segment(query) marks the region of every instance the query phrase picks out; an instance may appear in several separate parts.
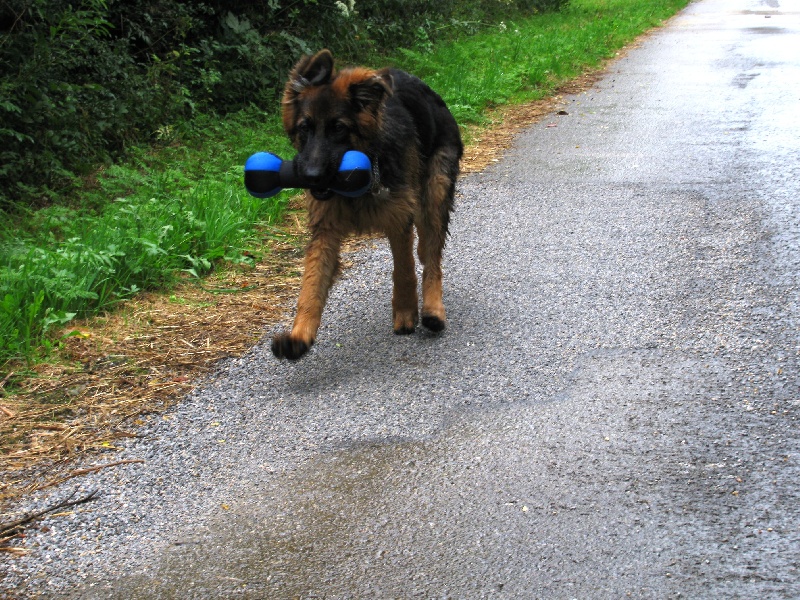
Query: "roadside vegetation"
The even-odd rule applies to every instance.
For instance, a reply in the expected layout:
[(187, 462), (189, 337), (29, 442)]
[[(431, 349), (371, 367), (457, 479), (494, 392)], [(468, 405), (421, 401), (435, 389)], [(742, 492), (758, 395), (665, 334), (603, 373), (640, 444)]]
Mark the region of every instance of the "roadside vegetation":
[[(7, 2), (0, 16), (0, 116), (0, 156), (0, 438), (0, 457), (25, 451), (29, 428), (20, 426), (20, 400), (3, 402), (24, 392), (23, 382), (42, 361), (58, 362), (67, 335), (81, 335), (68, 325), (96, 315), (112, 313), (126, 300), (154, 290), (169, 296), (177, 285), (202, 281), (210, 272), (233, 268), (244, 272), (272, 260), (292, 196), (287, 191), (272, 199), (252, 199), (242, 186), (242, 164), (251, 153), (266, 149), (288, 158), (293, 155), (280, 126), (278, 98), (288, 69), (300, 54), (330, 46), (341, 62), (381, 66), (390, 64), (419, 75), (445, 98), (468, 138), (487, 124), (489, 112), (500, 106), (542, 99), (567, 81), (599, 65), (648, 28), (656, 26), (687, 4), (687, 0), (576, 0), (437, 2), (391, 0), (320, 3), (305, 0), (281, 10), (282, 2), (185, 3), (156, 1), (63, 3), (50, 0)], [(43, 423), (79, 416), (81, 390), (71, 391), (49, 410), (38, 410), (35, 419)], [(147, 31), (141, 17), (147, 7), (161, 9), (163, 31)], [(16, 59), (24, 43), (30, 44), (31, 65)], [(44, 13), (56, 5), (64, 10), (49, 24)], [(58, 59), (73, 62), (56, 77)], [(19, 29), (26, 18), (39, 28)], [(63, 74), (78, 74), (72, 83)], [(118, 92), (108, 87), (117, 78)]]

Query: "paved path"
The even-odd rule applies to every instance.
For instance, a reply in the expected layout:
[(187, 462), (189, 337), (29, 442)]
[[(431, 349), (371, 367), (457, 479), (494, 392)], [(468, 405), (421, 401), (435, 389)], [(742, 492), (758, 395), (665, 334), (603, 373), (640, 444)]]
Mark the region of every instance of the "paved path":
[(355, 256), (354, 265), (334, 290), (317, 345), (299, 364), (277, 363), (266, 344), (231, 362), (164, 421), (150, 427), (119, 458), (144, 458), (146, 463), (100, 472), (80, 484), (105, 490), (103, 498), (31, 537), (32, 556), (15, 565), (6, 583), (26, 579), (29, 593), (106, 598), (800, 598), (800, 281), (800, 6), (788, 0), (706, 0), (696, 3), (613, 65), (593, 90), (567, 99), (567, 116), (552, 116), (521, 135), (509, 156), (486, 173), (463, 178), (446, 262), (445, 286), (450, 328), (443, 336), (390, 334), (390, 256), (384, 244)]

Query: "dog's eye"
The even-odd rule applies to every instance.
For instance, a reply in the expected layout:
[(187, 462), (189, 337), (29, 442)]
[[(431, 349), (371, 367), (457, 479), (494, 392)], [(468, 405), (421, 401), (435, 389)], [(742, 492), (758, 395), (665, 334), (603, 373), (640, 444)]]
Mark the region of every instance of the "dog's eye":
[(338, 137), (342, 138), (347, 136), (349, 133), (349, 127), (343, 122), (340, 121), (335, 124), (334, 130), (334, 134)]
[(296, 132), (298, 135), (305, 136), (310, 132), (311, 127), (307, 120), (304, 120), (299, 122), (296, 126)]

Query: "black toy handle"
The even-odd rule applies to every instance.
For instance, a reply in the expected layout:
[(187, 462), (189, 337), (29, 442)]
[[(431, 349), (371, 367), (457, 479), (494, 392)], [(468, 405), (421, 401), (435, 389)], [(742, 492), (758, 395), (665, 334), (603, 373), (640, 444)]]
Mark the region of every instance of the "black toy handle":
[(313, 184), (299, 175), (294, 167), (294, 161), (284, 161), (276, 155), (268, 152), (259, 152), (248, 158), (244, 170), (245, 187), (251, 195), (261, 198), (267, 198), (275, 195), (285, 188), (300, 188), (311, 189), (314, 196), (319, 199), (327, 199), (335, 193), (349, 197), (357, 197), (366, 193), (372, 186), (372, 167), (369, 158), (359, 151), (350, 150), (344, 154), (335, 179), (328, 189), (322, 190), (314, 188)]

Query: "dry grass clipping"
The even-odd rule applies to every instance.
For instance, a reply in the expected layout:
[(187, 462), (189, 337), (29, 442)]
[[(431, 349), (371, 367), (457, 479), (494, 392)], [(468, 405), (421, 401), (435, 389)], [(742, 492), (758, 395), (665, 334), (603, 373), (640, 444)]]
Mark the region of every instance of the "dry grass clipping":
[[(222, 358), (241, 355), (263, 335), (264, 330), (290, 314), (300, 282), (305, 227), (302, 213), (296, 205), (281, 223), (279, 239), (270, 239), (266, 256), (255, 268), (227, 270), (198, 282), (186, 282), (166, 294), (142, 293), (113, 313), (70, 325), (57, 364), (41, 364), (21, 379), (10, 373), (0, 382), (0, 394), (13, 378), (14, 391), (0, 396), (0, 503), (4, 504), (35, 490), (45, 488), (88, 470), (68, 471), (77, 458), (113, 451), (116, 440), (136, 436), (136, 428), (186, 395)], [(599, 72), (591, 72), (565, 86), (553, 97), (526, 105), (507, 107), (490, 115), (491, 127), (468, 132), (474, 141), (466, 150), (461, 169), (464, 173), (478, 172), (500, 159), (520, 128), (525, 128), (558, 108), (562, 94), (584, 91), (599, 78)], [(345, 251), (359, 248), (359, 242), (348, 245)]]

